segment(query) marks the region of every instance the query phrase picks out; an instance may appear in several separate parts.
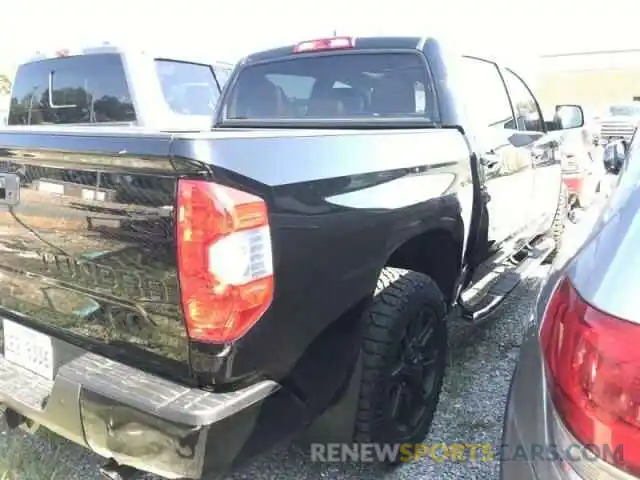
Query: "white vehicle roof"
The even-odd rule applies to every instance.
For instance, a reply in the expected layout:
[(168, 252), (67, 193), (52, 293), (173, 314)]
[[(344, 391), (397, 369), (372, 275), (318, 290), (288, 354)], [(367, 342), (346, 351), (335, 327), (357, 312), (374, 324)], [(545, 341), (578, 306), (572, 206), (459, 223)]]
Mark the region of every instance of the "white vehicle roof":
[(153, 58), (169, 59), (195, 63), (223, 66), (233, 68), (233, 63), (220, 60), (209, 54), (206, 55), (194, 53), (191, 51), (177, 51), (174, 49), (169, 49), (126, 47), (106, 43), (102, 45), (90, 46), (73, 49), (69, 49), (63, 48), (45, 52), (39, 51), (22, 63), (23, 64), (59, 57), (77, 55), (81, 55), (105, 53), (116, 53), (125, 56), (130, 55), (147, 56)]
[[(73, 49), (54, 49), (44, 52), (39, 52), (20, 65), (17, 70), (16, 79), (13, 84), (13, 90), (21, 89), (23, 99), (25, 86), (20, 80), (21, 72), (37, 71), (41, 67), (47, 70), (45, 63), (69, 60), (72, 70), (74, 64), (96, 60), (97, 55), (106, 54), (114, 59), (119, 57), (120, 71), (112, 74), (120, 77), (122, 81), (114, 84), (118, 90), (117, 95), (111, 91), (110, 96), (122, 96), (126, 105), (130, 104), (128, 113), (119, 122), (160, 129), (181, 129), (208, 130), (212, 122), (212, 112), (219, 97), (219, 91), (231, 72), (233, 64), (218, 60), (208, 55), (174, 49), (152, 49), (137, 47), (127, 47), (106, 43), (102, 45), (84, 47)], [(180, 62), (186, 70), (207, 70), (212, 74), (194, 75), (193, 80), (177, 73), (177, 83), (172, 83), (173, 71)], [(103, 72), (85, 72), (88, 77), (92, 75), (97, 78), (91, 85), (102, 89), (102, 83), (109, 81), (110, 77)], [(53, 77), (49, 75), (48, 86), (44, 75), (38, 78), (40, 92), (52, 92), (51, 82)], [(173, 67), (158, 67), (158, 60), (173, 63)], [(88, 120), (92, 125), (100, 122)], [(184, 91), (190, 86), (189, 93)]]

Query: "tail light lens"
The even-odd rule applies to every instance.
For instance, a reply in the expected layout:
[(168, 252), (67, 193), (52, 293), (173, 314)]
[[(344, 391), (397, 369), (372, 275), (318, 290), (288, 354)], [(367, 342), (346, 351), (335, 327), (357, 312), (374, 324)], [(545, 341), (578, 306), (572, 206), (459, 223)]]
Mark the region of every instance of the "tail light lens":
[(352, 37), (341, 36), (339, 37), (334, 37), (317, 39), (305, 41), (298, 44), (294, 47), (294, 53), (298, 53), (314, 51), (330, 50), (354, 48), (355, 43)]
[(612, 449), (623, 446), (625, 454), (614, 458), (602, 458), (609, 463), (616, 462), (617, 467), (637, 475), (640, 471), (640, 325), (611, 316), (592, 307), (581, 298), (568, 279), (563, 279), (558, 285), (549, 303), (542, 323), (540, 336), (549, 378), (549, 386), (555, 408), (574, 437), (586, 446), (596, 446), (595, 451), (606, 446)]
[(251, 194), (218, 184), (197, 180), (179, 180), (178, 185), (177, 233), (178, 263), (181, 297), (189, 335), (194, 340), (213, 343), (226, 343), (236, 340), (247, 332), (260, 318), (271, 304), (274, 289), (271, 239), (266, 204), (262, 199)]

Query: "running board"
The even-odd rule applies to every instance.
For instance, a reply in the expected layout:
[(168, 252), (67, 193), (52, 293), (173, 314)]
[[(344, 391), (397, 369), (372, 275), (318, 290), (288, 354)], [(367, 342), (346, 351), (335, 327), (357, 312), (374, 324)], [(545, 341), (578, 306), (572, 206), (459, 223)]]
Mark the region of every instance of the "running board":
[(490, 315), (515, 288), (528, 273), (534, 270), (544, 262), (552, 253), (556, 246), (554, 240), (550, 238), (544, 238), (526, 246), (515, 254), (506, 258), (489, 272), (462, 292), (459, 304), (462, 319), (473, 323), (480, 322)]

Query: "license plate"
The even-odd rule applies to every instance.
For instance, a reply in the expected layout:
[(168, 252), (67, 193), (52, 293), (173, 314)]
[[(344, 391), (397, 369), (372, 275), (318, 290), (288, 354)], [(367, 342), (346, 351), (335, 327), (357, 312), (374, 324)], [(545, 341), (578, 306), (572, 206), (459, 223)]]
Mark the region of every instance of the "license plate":
[(22, 367), (48, 379), (53, 379), (54, 373), (53, 346), (51, 337), (11, 321), (3, 319), (4, 343), (4, 356), (6, 360)]

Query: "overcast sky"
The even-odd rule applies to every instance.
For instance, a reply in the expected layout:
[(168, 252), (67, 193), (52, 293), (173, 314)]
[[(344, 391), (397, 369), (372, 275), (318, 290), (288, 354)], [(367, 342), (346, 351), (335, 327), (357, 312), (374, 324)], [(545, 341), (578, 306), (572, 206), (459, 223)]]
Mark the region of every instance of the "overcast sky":
[(425, 0), (317, 0), (308, 2), (293, 0), (137, 0), (126, 2), (122, 0), (5, 0), (0, 23), (0, 63), (15, 63), (38, 50), (65, 48), (108, 41), (121, 44), (136, 43), (143, 46), (168, 47), (204, 52), (232, 62), (250, 51), (315, 37), (331, 35), (335, 28), (341, 34), (398, 34), (439, 35), (476, 50), (489, 50), (531, 70), (538, 54), (550, 52), (639, 47), (637, 24), (640, 14), (640, 0), (581, 1), (577, 0), (532, 0), (528, 1), (470, 0), (429, 1)]

